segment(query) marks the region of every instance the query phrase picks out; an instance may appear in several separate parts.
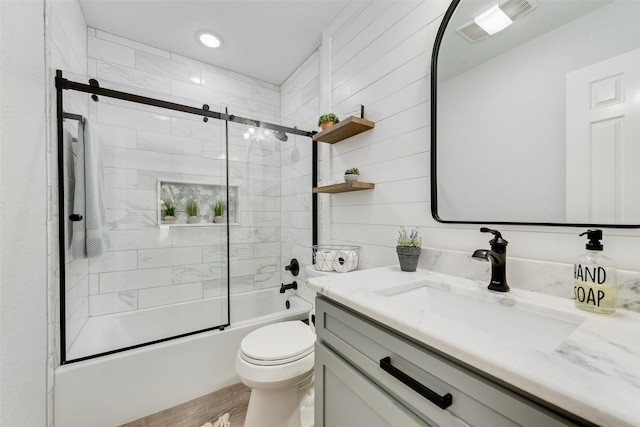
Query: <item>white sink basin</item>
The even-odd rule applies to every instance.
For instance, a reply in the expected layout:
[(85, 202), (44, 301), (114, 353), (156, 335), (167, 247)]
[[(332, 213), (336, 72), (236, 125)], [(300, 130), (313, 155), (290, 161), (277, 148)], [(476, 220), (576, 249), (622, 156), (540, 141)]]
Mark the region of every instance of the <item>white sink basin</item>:
[(409, 286), (405, 285), (389, 289), (378, 293), (389, 299), (391, 303), (424, 311), (502, 339), (506, 339), (517, 345), (549, 353), (556, 349), (586, 318), (576, 314), (537, 307), (541, 313), (536, 313), (536, 305), (517, 302), (506, 294), (496, 294), (492, 291), (486, 290), (489, 294), (480, 296), (489, 300), (480, 299), (431, 286), (427, 283), (416, 283)]

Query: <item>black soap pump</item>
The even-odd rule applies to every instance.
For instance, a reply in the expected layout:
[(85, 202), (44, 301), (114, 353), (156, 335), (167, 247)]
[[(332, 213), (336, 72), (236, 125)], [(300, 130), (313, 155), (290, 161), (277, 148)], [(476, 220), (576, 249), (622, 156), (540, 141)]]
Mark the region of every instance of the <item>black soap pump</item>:
[(574, 265), (574, 286), (575, 306), (580, 309), (597, 313), (610, 314), (615, 313), (617, 301), (616, 269), (613, 261), (602, 254), (603, 246), (600, 241), (602, 240), (602, 229), (592, 229), (580, 234), (580, 236), (587, 235), (588, 241), (586, 245), (587, 253), (577, 259)]

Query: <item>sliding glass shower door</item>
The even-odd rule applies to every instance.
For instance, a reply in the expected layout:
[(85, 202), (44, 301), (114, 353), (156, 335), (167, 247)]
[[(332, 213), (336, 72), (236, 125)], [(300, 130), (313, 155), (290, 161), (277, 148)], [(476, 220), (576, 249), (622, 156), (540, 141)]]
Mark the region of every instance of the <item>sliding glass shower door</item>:
[(281, 220), (281, 204), (280, 159), (282, 143), (275, 136), (272, 130), (251, 124), (228, 122), (229, 203), (228, 208), (229, 221), (230, 263), (231, 322), (234, 323), (262, 315), (264, 310), (269, 310), (271, 304), (265, 303), (265, 296), (260, 291), (280, 286)]
[[(150, 105), (134, 101), (100, 95), (97, 102), (88, 94), (65, 90), (63, 94), (63, 110), (69, 118), (64, 119), (60, 150), (64, 166), (61, 180), (64, 196), (61, 219), (64, 223), (64, 252), (61, 265), (61, 350), (63, 363), (80, 360), (219, 327), (229, 325), (228, 250), (228, 226), (238, 220), (239, 188), (227, 186), (227, 147), (225, 122), (215, 119), (204, 121), (202, 116)], [(74, 240), (85, 238), (96, 231), (86, 227), (92, 214), (90, 203), (83, 203), (76, 190), (100, 175), (104, 185), (96, 188), (105, 205), (100, 215), (105, 215), (106, 250), (89, 258), (73, 251)], [(99, 150), (101, 164), (91, 162), (90, 156), (82, 156), (86, 149)], [(82, 115), (89, 131), (78, 135), (79, 121), (73, 114)], [(224, 214), (217, 215), (222, 205)]]

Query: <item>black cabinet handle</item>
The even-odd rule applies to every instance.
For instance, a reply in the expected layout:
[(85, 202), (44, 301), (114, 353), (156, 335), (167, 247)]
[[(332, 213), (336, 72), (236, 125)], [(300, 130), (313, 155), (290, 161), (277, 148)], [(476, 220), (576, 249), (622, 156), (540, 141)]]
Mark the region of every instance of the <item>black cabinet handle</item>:
[(73, 214), (69, 215), (69, 220), (74, 222), (81, 221), (83, 218), (83, 216), (79, 214)]
[(397, 379), (442, 409), (445, 409), (452, 404), (452, 396), (449, 392), (442, 397), (405, 373), (391, 365), (390, 357), (386, 357), (380, 360), (380, 367)]

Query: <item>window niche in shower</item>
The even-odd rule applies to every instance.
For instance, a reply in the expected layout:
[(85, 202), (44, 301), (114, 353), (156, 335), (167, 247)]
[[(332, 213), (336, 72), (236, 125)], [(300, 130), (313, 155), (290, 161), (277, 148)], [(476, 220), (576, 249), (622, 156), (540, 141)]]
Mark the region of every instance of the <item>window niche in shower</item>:
[[(157, 184), (158, 203), (157, 220), (158, 226), (162, 228), (176, 226), (209, 226), (222, 225), (228, 222), (232, 224), (239, 223), (239, 209), (240, 189), (236, 186), (229, 186), (199, 182), (189, 182), (158, 179)], [(225, 203), (223, 210), (224, 220), (214, 221), (215, 213), (215, 207), (218, 202)], [(197, 204), (198, 212), (197, 218), (190, 218), (187, 206), (189, 202)], [(175, 219), (167, 218), (167, 202), (172, 202), (175, 208)], [(229, 203), (227, 207), (227, 191)]]

